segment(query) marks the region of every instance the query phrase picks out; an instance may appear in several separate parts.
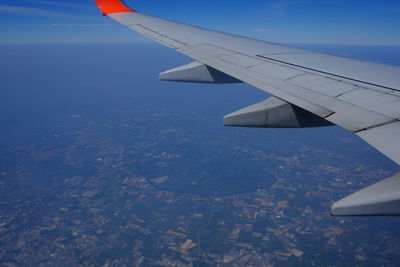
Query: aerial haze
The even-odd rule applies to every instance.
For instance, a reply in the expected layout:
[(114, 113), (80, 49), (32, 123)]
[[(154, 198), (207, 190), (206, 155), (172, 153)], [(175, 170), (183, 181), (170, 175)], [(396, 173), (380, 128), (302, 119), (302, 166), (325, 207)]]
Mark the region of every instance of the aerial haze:
[[(93, 1), (17, 1), (1, 2), (0, 88), (0, 265), (9, 266), (253, 266), (397, 266), (399, 257), (400, 234), (397, 217), (351, 218), (333, 218), (328, 211), (332, 202), (400, 171), (399, 166), (351, 133), (338, 127), (310, 129), (252, 129), (223, 127), (223, 115), (265, 99), (270, 95), (246, 84), (222, 85), (173, 83), (158, 81), (158, 73), (191, 62), (189, 58), (147, 40), (102, 16)], [(362, 3), (356, 0), (344, 10), (345, 2), (337, 1), (314, 5), (309, 1), (256, 1), (251, 5), (244, 1), (195, 1), (189, 3), (171, 1), (125, 1), (133, 8), (155, 15), (212, 28), (293, 45), (304, 48), (375, 62), (400, 66), (399, 16), (400, 6), (395, 1)], [(241, 24), (235, 17), (242, 13), (249, 20)], [(310, 24), (315, 20), (323, 21), (320, 25)], [(325, 18), (328, 9), (333, 18)], [(358, 8), (357, 18), (350, 18)], [(305, 12), (295, 12), (301, 7)]]

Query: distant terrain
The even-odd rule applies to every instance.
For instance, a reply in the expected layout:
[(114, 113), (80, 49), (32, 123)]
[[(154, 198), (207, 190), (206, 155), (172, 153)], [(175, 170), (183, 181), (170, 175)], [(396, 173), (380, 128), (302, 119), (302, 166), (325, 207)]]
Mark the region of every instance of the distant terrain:
[[(328, 215), (331, 202), (400, 171), (398, 166), (352, 134), (338, 127), (310, 129), (252, 129), (223, 127), (221, 117), (239, 108), (264, 100), (268, 95), (247, 85), (209, 85), (159, 82), (158, 72), (189, 62), (186, 58), (157, 45), (139, 44), (89, 44), (85, 45), (58, 45), (4, 46), (0, 47), (0, 183), (0, 266), (219, 266), (228, 265), (279, 266), (378, 266), (397, 266), (400, 255), (399, 218), (335, 218)], [(400, 66), (400, 48), (326, 45), (300, 45), (307, 48)]]

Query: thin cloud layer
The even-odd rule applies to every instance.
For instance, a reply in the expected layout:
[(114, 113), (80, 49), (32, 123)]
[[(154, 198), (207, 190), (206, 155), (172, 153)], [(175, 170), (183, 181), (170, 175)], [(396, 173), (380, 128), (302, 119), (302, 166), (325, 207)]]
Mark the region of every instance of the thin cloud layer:
[(1, 5), (0, 6), (0, 13), (28, 16), (54, 17), (71, 18), (80, 18), (77, 16), (75, 16), (59, 12), (46, 10), (44, 9), (31, 7), (21, 6)]
[(256, 28), (252, 30), (255, 32), (270, 32), (277, 31), (277, 29), (269, 28)]
[(52, 26), (57, 27), (63, 26), (74, 27), (105, 27), (114, 26), (111, 24), (102, 24), (80, 23), (71, 23), (67, 24), (55, 23), (56, 24), (52, 24)]

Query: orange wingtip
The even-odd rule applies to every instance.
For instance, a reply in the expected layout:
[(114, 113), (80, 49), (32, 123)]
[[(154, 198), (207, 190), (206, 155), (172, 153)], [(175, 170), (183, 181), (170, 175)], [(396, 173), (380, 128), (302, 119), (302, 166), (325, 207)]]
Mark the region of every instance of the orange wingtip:
[(103, 14), (104, 15), (113, 14), (111, 13), (128, 12), (137, 12), (129, 8), (119, 0), (95, 0), (96, 3), (99, 8)]

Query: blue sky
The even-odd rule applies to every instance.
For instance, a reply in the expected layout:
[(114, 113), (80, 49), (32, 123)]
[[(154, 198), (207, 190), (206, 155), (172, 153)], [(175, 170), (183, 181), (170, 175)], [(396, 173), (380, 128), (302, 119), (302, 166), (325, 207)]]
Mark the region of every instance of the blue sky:
[[(338, 0), (334, 1), (288, 0), (260, 0), (248, 1), (222, 0), (218, 1), (200, 0), (183, 1), (173, 0), (124, 0), (128, 5), (141, 12), (201, 26), (248, 36), (275, 42), (288, 43), (320, 43), (343, 44), (384, 45), (400, 46), (400, 1), (396, 0), (381, 1), (377, 0), (351, 1)], [(145, 39), (100, 14), (93, 0), (0, 0), (0, 43), (4, 44), (27, 43), (59, 43), (102, 42), (145, 42)]]

